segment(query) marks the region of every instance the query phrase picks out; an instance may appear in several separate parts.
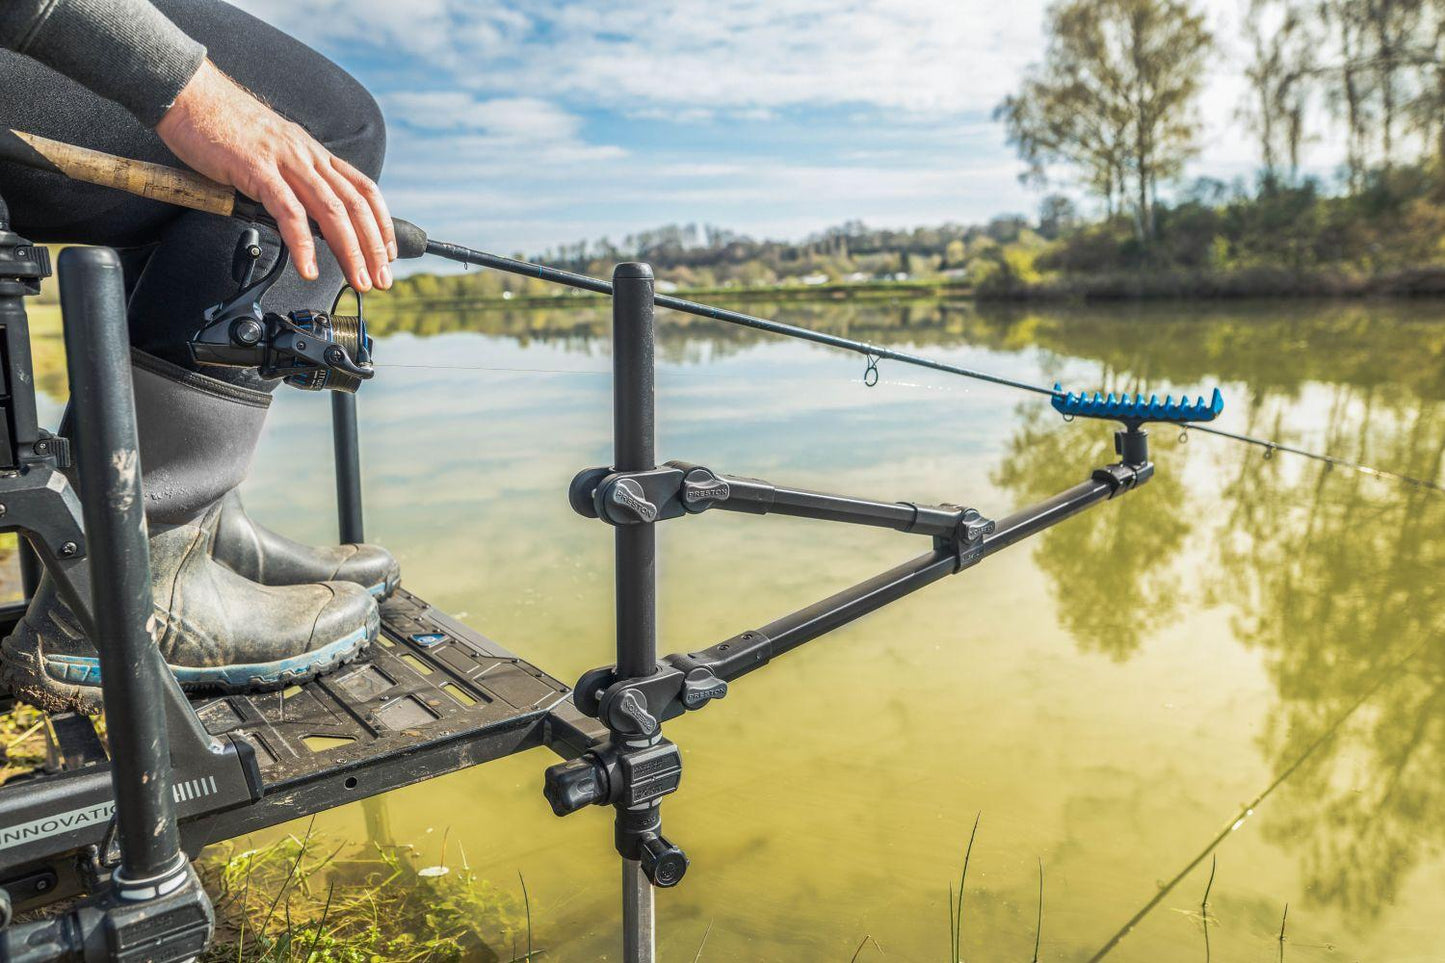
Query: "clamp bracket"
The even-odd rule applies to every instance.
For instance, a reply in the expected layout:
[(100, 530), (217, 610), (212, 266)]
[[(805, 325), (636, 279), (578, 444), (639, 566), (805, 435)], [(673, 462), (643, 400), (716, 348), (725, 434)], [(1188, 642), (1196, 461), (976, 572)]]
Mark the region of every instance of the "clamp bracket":
[(609, 468), (588, 468), (575, 476), (569, 490), (569, 500), (574, 510), (585, 517), (598, 518), (614, 526), (648, 524), (686, 515), (681, 496), (684, 472), (676, 467), (664, 466), (644, 471), (616, 472)]
[(656, 671), (647, 676), (618, 681), (613, 665), (588, 671), (580, 678), (574, 691), (574, 701), (580, 711), (601, 721), (613, 732), (633, 737), (651, 737), (659, 733), (661, 724), (686, 712), (701, 709), (714, 700), (724, 698), (728, 692), (728, 683), (707, 664), (681, 656), (670, 656), (656, 664)]
[(952, 552), (957, 560), (955, 573), (982, 561), (986, 537), (996, 531), (996, 522), (986, 517), (977, 509), (958, 506), (940, 506), (953, 508), (961, 513), (957, 525), (951, 535), (935, 537), (935, 547), (940, 550)]

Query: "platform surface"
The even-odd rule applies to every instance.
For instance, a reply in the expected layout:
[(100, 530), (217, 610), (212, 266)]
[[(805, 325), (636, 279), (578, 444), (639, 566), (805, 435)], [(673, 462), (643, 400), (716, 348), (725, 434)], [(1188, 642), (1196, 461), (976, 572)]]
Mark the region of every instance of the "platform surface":
[(543, 715), (567, 695), (567, 687), (493, 642), (443, 615), (409, 592), (400, 590), (382, 606), (382, 633), (369, 658), (308, 683), (275, 692), (194, 700), (197, 713), (212, 734), (241, 734), (255, 748), (268, 793), (321, 772), (358, 767), (390, 755), (415, 752), (420, 746), (462, 738), (499, 727), (516, 727)]
[(194, 699), (197, 715), (214, 735), (239, 735), (254, 748), (265, 788), (259, 804), (201, 818), (186, 829), (188, 839), (209, 842), (482, 763), (545, 743), (548, 718), (555, 708), (569, 714), (569, 688), (546, 673), (400, 588), (382, 607), (382, 634), (368, 658), (315, 680), (277, 692)]
[[(402, 589), (382, 605), (382, 634), (366, 658), (321, 678), (277, 692), (192, 698), (192, 706), (212, 735), (242, 740), (253, 749), (263, 788), (257, 801), (218, 792), (214, 778), (192, 778), (191, 764), (177, 759), (175, 791), (183, 845), (194, 856), (206, 845), (546, 744), (564, 755), (575, 755), (603, 732), (595, 721), (578, 715), (566, 685)], [(6, 799), (44, 799), (47, 808), (65, 812), (75, 792), (108, 792), (108, 758), (89, 718), (67, 714), (49, 719), (49, 763), (0, 790)], [(55, 838), (55, 849), (5, 866), (0, 881), (20, 907), (29, 908), (85, 890), (86, 847), (98, 844), (107, 822), (101, 819), (78, 834)]]

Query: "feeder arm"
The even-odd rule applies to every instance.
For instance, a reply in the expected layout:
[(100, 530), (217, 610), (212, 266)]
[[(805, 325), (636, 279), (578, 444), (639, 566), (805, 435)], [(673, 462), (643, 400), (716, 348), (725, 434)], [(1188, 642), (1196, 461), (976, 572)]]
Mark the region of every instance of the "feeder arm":
[[(711, 509), (758, 514), (775, 514), (889, 528), (933, 537), (934, 549), (803, 609), (699, 651), (663, 657), (650, 675), (619, 680), (615, 665), (588, 671), (577, 683), (574, 698), (581, 711), (602, 721), (613, 731), (647, 737), (657, 733), (659, 724), (725, 695), (730, 682), (767, 664), (771, 659), (978, 562), (1093, 505), (1138, 487), (1153, 476), (1153, 464), (1118, 463), (1096, 470), (1088, 480), (995, 522), (971, 508), (892, 503), (773, 486), (763, 481), (716, 474), (698, 466), (675, 463), (651, 473), (605, 473), (594, 489), (594, 502), (604, 508), (592, 515), (617, 526), (640, 524), (639, 512), (657, 519), (679, 517), (683, 505), (691, 514)], [(655, 513), (626, 491), (654, 494), (676, 482)], [(591, 469), (579, 475), (574, 492), (606, 470)]]

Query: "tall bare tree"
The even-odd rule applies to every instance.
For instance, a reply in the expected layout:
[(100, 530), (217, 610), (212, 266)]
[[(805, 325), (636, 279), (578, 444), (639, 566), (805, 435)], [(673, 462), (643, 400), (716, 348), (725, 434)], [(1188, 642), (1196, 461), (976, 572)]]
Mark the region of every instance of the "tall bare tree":
[(1027, 164), (1022, 180), (1042, 185), (1048, 182), (1049, 168), (1062, 164), (1074, 168), (1084, 187), (1104, 200), (1108, 216), (1112, 219), (1124, 195), (1130, 123), (1126, 113), (1104, 98), (1092, 96), (1085, 82), (1063, 70), (1045, 70), (1027, 76), (1018, 94), (1008, 96), (995, 110), (994, 116), (1006, 125), (1009, 141)]
[(1155, 234), (1154, 208), (1159, 183), (1176, 175), (1194, 150), (1199, 127), (1195, 109), (1207, 52), (1213, 43), (1202, 16), (1183, 0), (1060, 0), (1049, 9), (1047, 27), (1049, 43), (1044, 62), (1032, 68), (1017, 94), (1006, 99), (994, 113), (1007, 124), (1010, 140), (1030, 168), (1026, 175), (1041, 180), (1051, 165), (1064, 164), (1082, 169), (1085, 182), (1112, 207), (1116, 198), (1130, 202), (1140, 238), (1148, 242)]
[(1368, 167), (1368, 145), (1371, 116), (1372, 71), (1369, 64), (1370, 45), (1363, 0), (1320, 0), (1318, 11), (1319, 18), (1331, 35), (1333, 51), (1339, 62), (1331, 69), (1323, 69), (1320, 75), (1326, 81), (1326, 99), (1338, 114), (1342, 114), (1346, 127), (1346, 166), (1350, 193), (1358, 193)]
[(1381, 157), (1384, 167), (1388, 170), (1395, 160), (1397, 127), (1404, 107), (1411, 95), (1410, 84), (1416, 77), (1419, 64), (1419, 34), (1425, 11), (1424, 0), (1362, 0), (1363, 11), (1373, 45), (1373, 59), (1380, 102), (1379, 110)]
[(1248, 103), (1242, 112), (1246, 122), (1259, 139), (1266, 189), (1272, 189), (1280, 183), (1282, 167), (1288, 170), (1284, 180), (1294, 182), (1298, 175), (1301, 148), (1305, 137), (1304, 126), (1318, 39), (1310, 13), (1298, 0), (1250, 0), (1245, 22), (1245, 34), (1251, 48), (1252, 59), (1244, 71), (1250, 86)]

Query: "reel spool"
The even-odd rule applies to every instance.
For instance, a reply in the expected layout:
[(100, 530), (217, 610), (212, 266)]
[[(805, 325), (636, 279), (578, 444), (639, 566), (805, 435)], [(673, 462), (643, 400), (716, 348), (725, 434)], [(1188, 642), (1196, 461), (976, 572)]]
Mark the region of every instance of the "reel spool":
[(261, 280), (252, 282), (256, 262), (262, 253), (257, 230), (249, 229), (240, 237), (232, 267), (240, 289), (234, 297), (205, 311), (204, 324), (189, 341), (192, 358), (199, 363), (235, 367), (257, 367), (262, 378), (278, 378), (301, 390), (332, 390), (355, 393), (364, 381), (373, 377), (372, 340), (367, 333), (360, 292), (356, 292), (356, 314), (339, 315), (334, 304), (331, 312), (300, 310), (284, 315), (264, 311), (260, 301), (288, 264), (288, 253), (283, 244), (276, 263)]
[[(370, 367), (371, 342), (363, 315), (343, 315), (303, 310), (290, 313), (289, 319), (297, 328), (310, 334), (313, 338), (336, 346), (325, 350), (330, 354), (337, 348), (342, 350), (360, 366)], [(262, 365), (262, 377), (283, 376), (286, 384), (305, 390), (332, 390), (355, 393), (363, 382), (362, 378), (336, 367), (322, 368), (301, 365), (294, 369), (269, 370)]]

